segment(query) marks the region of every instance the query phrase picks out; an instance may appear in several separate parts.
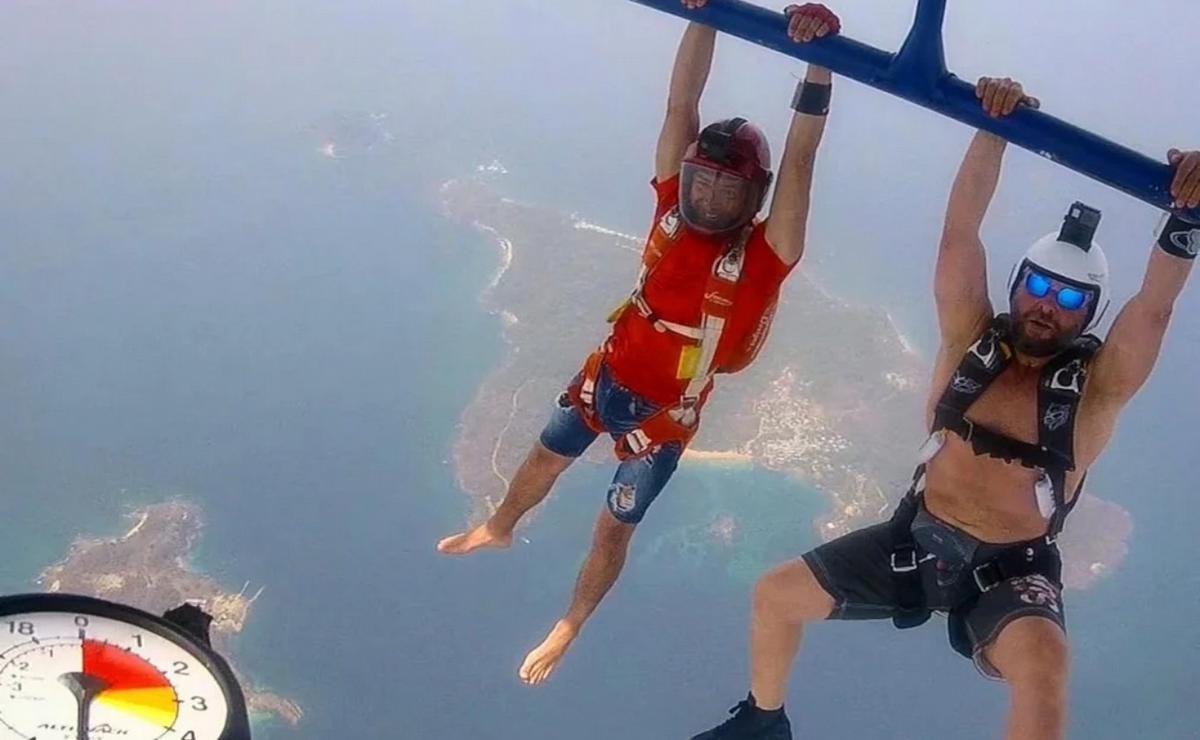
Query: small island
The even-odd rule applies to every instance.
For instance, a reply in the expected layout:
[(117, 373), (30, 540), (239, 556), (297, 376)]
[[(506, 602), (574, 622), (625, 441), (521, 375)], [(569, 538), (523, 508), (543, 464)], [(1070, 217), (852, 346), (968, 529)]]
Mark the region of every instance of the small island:
[[(718, 376), (702, 427), (684, 461), (741, 462), (780, 471), (829, 497), (830, 511), (815, 524), (819, 536), (827, 540), (886, 517), (907, 488), (924, 434), (922, 425), (930, 362), (915, 352), (887, 313), (878, 307), (854, 305), (827, 292), (801, 266), (784, 287), (771, 337), (754, 366), (734, 376)], [(626, 234), (591, 222), (583, 216), (518, 201), (504, 193), (504, 166), (496, 162), (440, 186), (440, 202), (444, 216), (477, 229), (499, 248), (500, 265), (480, 297), (483, 308), (500, 317), (506, 352), (482, 383), (462, 415), (453, 457), (459, 484), (472, 500), (471, 520), (485, 518), (504, 495), (510, 477), (543, 425), (553, 400), (608, 329), (603, 317), (628, 293), (638, 269), (644, 236)], [(1083, 588), (1112, 571), (1124, 560), (1132, 524), (1127, 512), (1087, 492), (1062, 538), (1068, 587)], [(737, 521), (715, 521), (705, 529), (715, 544), (729, 541)], [(600, 439), (587, 453), (593, 462), (611, 462), (611, 445)]]
[[(43, 590), (92, 596), (132, 606), (157, 615), (186, 602), (197, 605), (213, 617), (210, 636), (213, 648), (230, 662), (229, 638), (243, 629), (248, 619), (250, 607), (262, 592), (262, 588), (247, 596), (248, 583), (237, 592), (226, 591), (211, 578), (192, 572), (187, 563), (187, 558), (203, 527), (200, 509), (188, 502), (171, 500), (131, 512), (132, 527), (121, 537), (108, 539), (78, 539), (64, 559), (44, 570), (36, 581)], [(279, 719), (293, 725), (298, 724), (304, 713), (295, 701), (249, 685), (243, 673), (233, 666), (246, 697), (248, 709), (252, 714)]]

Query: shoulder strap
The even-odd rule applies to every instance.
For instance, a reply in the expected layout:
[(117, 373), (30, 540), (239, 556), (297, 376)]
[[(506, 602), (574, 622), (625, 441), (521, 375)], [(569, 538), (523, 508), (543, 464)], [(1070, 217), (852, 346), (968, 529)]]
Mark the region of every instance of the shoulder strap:
[(947, 429), (971, 444), (975, 453), (995, 457), (1009, 462), (1016, 461), (1027, 467), (1049, 469), (1057, 468), (1058, 462), (1041, 444), (1033, 444), (1012, 438), (971, 422), (965, 415), (968, 408), (976, 401), (1011, 362), (1013, 353), (1009, 340), (1011, 323), (1008, 315), (1002, 314), (994, 318), (990, 326), (969, 349), (955, 371), (937, 405), (932, 433)]
[(1051, 520), (1049, 536), (1054, 537), (1061, 531), (1066, 516), (1078, 501), (1078, 495), (1083, 483), (1082, 478), (1070, 502), (1066, 502), (1066, 474), (1075, 469), (1074, 446), (1077, 414), (1090, 362), (1101, 345), (1101, 340), (1091, 334), (1080, 338), (1046, 365), (1042, 372), (1038, 394), (1039, 446), (1050, 455), (1055, 463), (1045, 468), (1053, 484), (1054, 511)]
[(967, 410), (1003, 371), (1011, 360), (1013, 353), (1008, 341), (1010, 322), (1007, 313), (995, 317), (988, 328), (971, 346), (963, 357), (938, 401), (935, 414), (933, 431), (961, 424)]
[(665, 213), (654, 226), (643, 250), (639, 272), (634, 287), (625, 303), (609, 319), (611, 323), (625, 306), (631, 303), (648, 318), (654, 318), (653, 311), (646, 302), (643, 293), (644, 286), (655, 269), (677, 243), (675, 235), (679, 228), (683, 228), (680, 218), (678, 203)]
[(744, 264), (746, 248), (755, 224), (750, 224), (741, 229), (729, 246), (714, 262), (707, 279), (703, 301), (701, 335), (697, 349), (698, 356), (694, 372), (683, 395), (683, 403), (688, 404), (697, 400), (716, 372), (716, 354), (726, 322), (731, 314)]

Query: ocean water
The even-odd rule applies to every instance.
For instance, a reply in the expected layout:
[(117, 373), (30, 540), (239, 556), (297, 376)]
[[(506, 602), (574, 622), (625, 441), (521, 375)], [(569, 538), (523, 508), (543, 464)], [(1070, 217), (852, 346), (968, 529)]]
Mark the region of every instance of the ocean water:
[[(467, 506), (446, 460), (462, 407), (501, 352), (497, 321), (475, 302), (498, 257), (486, 239), (443, 221), (423, 197), (427, 189), (382, 193), (309, 174), (314, 181), (290, 180), (286, 191), (309, 207), (296, 207), (266, 263), (240, 278), (226, 267), (229, 256), (257, 249), (253, 239), (225, 244), (221, 254), (194, 260), (172, 291), (160, 286), (177, 268), (161, 265), (138, 274), (131, 260), (109, 274), (120, 291), (91, 276), (118, 256), (94, 252), (46, 277), (10, 281), (8, 295), (32, 315), (63, 317), (13, 331), (6, 345), (37, 385), (5, 399), (40, 431), (0, 474), (11, 501), (5, 590), (20, 590), (35, 571), (60, 555), (75, 533), (119, 532), (118, 513), (133, 504), (179, 492), (203, 505), (209, 522), (196, 564), (234, 589), (244, 580), (267, 587), (236, 647), (236, 659), (258, 681), (301, 702), (308, 713), (301, 728), (260, 725), (262, 738), (326, 738), (353, 731), (362, 737), (683, 737), (717, 720), (744, 688), (749, 585), (760, 570), (815, 544), (811, 523), (827, 503), (786, 476), (745, 466), (687, 462), (655, 505), (637, 536), (627, 571), (550, 684), (532, 692), (515, 681), (515, 669), (565, 607), (611, 470), (585, 464), (569, 472), (516, 549), (463, 560), (440, 558), (431, 548), (437, 537), (462, 525)], [(811, 736), (982, 737), (1002, 718), (1006, 695), (950, 652), (937, 621), (921, 631), (897, 635), (887, 623), (815, 626), (792, 689), (796, 724)], [(1187, 611), (1128, 608), (1126, 590), (1146, 581), (1125, 570), (1095, 590), (1069, 597), (1077, 650), (1075, 738), (1136, 737), (1141, 722), (1111, 708), (1132, 689), (1112, 666), (1142, 666), (1136, 697), (1169, 739), (1193, 736), (1185, 697), (1168, 689), (1184, 685), (1195, 672), (1161, 630), (1174, 619), (1182, 631)], [(744, 523), (733, 548), (713, 540), (709, 527), (726, 514)], [(188, 285), (201, 294), (220, 281), (220, 300), (187, 299)], [(1121, 639), (1140, 619), (1149, 631), (1139, 640)], [(277, 167), (311, 152), (276, 151)], [(81, 354), (71, 348), (83, 336), (101, 350)], [(897, 717), (921, 717), (918, 728), (897, 728)]]
[[(665, 72), (615, 80), (594, 61), (606, 52), (597, 27), (568, 34), (563, 8), (546, 11), (547, 31), (521, 38), (522, 22), (502, 16), (497, 32), (532, 48), (553, 47), (573, 84), (520, 85), (542, 62), (516, 53), (450, 63), (452, 53), (485, 41), (476, 24), (446, 28), (432, 52), (420, 42), (458, 6), (352, 5), (216, 4), (184, 10), (134, 2), (61, 8), (16, 2), (0, 10), (0, 67), (7, 98), (0, 133), (10, 160), (0, 172), (0, 514), (6, 548), (0, 563), (0, 590), (25, 590), (38, 570), (62, 556), (75, 534), (119, 534), (123, 510), (174, 494), (201, 504), (210, 522), (194, 562), (229, 587), (266, 586), (233, 656), (255, 680), (302, 703), (308, 713), (300, 728), (263, 724), (261, 738), (680, 738), (715, 723), (745, 692), (750, 583), (758, 572), (815, 544), (811, 524), (827, 503), (785, 476), (753, 468), (686, 463), (636, 536), (627, 572), (549, 684), (531, 691), (514, 679), (521, 660), (564, 609), (611, 471), (590, 465), (571, 470), (514, 550), (455, 561), (432, 551), (436, 538), (463, 525), (468, 506), (446, 461), (462, 410), (502, 351), (498, 323), (476, 301), (496, 265), (494, 247), (474, 231), (448, 223), (436, 212), (436, 185), (498, 155), (510, 167), (515, 196), (579, 211), (620, 231), (641, 231), (657, 105), (611, 122), (624, 100), (660, 95)], [(1134, 511), (1135, 535), (1126, 567), (1094, 589), (1067, 596), (1074, 650), (1073, 740), (1193, 740), (1197, 734), (1197, 575), (1191, 550), (1197, 513), (1188, 434), (1163, 434), (1195, 421), (1191, 378), (1199, 358), (1195, 290), (1186, 297), (1156, 376), (1126, 415), (1112, 449), (1094, 473), (1094, 491)], [(996, 737), (1008, 696), (949, 650), (940, 621), (900, 634), (887, 623), (815, 625), (797, 668), (789, 705), (800, 737), (906, 739)], [(842, 245), (877, 272), (850, 278), (825, 268), (857, 298), (891, 302), (905, 331), (929, 336), (913, 296), (929, 277), (925, 258), (885, 261), (904, 245), (876, 245), (860, 234), (852, 181), (825, 179), (824, 218), (813, 244)], [(331, 162), (305, 127), (336, 110), (375, 111), (436, 123), (363, 157)], [(935, 224), (903, 222), (903, 199), (881, 215), (907, 243), (924, 243)], [(714, 538), (712, 527), (729, 515), (743, 523), (729, 546)], [(1012, 196), (1005, 208), (1028, 207), (1039, 192)], [(1018, 158), (1012, 177), (1034, 176)], [(844, 90), (850, 108), (869, 99)]]

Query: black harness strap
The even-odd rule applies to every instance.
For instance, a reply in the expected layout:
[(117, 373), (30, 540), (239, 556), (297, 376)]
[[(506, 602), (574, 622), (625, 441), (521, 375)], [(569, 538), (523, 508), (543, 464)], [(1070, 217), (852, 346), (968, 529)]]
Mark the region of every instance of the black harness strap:
[(961, 416), (979, 399), (994, 380), (1007, 368), (1013, 357), (1013, 352), (1007, 340), (1010, 330), (1009, 316), (1003, 314), (994, 318), (990, 326), (968, 350), (960, 362), (937, 404), (937, 412), (934, 424), (934, 432), (942, 427), (939, 422)]
[[(1043, 368), (1038, 391), (1038, 444), (1033, 444), (1011, 438), (971, 422), (965, 414), (1009, 364), (1014, 354), (1009, 342), (1012, 322), (1007, 314), (998, 315), (982, 336), (972, 345), (960, 363), (937, 404), (932, 432), (950, 431), (971, 444), (974, 452), (1044, 471), (1052, 483), (1054, 510), (1050, 517), (1046, 537), (1037, 544), (1024, 543), (1004, 551), (972, 569), (977, 593), (969, 602), (1008, 579), (1039, 573), (1060, 583), (1062, 563), (1054, 540), (1061, 531), (1067, 516), (1077, 502), (1086, 474), (1082, 477), (1070, 501), (1066, 500), (1066, 476), (1074, 468), (1074, 433), (1077, 413), (1089, 362), (1102, 343), (1091, 334), (1080, 338)], [(930, 613), (918, 569), (919, 559), (911, 527), (920, 506), (926, 463), (920, 464), (914, 473), (912, 485), (898, 506), (890, 522), (893, 545), (891, 566), (897, 587), (898, 614), (892, 620), (898, 628), (916, 627), (928, 620)]]
[(1074, 448), (1077, 413), (1090, 362), (1102, 344), (1096, 336), (1085, 335), (1053, 359), (1043, 371), (1038, 392), (1038, 412), (1039, 446), (1056, 459), (1053, 464), (1040, 466), (1047, 474), (1052, 482), (1055, 508), (1051, 517), (1047, 534), (1051, 538), (1055, 538), (1061, 533), (1066, 517), (1077, 503), (1086, 477), (1086, 472), (1081, 478), (1070, 500), (1066, 499), (1066, 474), (1075, 470)]
[(1061, 560), (1056, 546), (1042, 541), (1037, 545), (1019, 545), (1005, 550), (984, 563), (973, 568), (973, 576), (976, 587), (981, 595), (1008, 580), (1035, 574), (1044, 575), (1055, 583), (1061, 583)]
[(1061, 461), (1053, 452), (1041, 446), (1010, 438), (985, 427), (976, 424), (962, 415), (953, 416), (947, 415), (935, 428), (951, 431), (965, 441), (971, 443), (974, 454), (994, 457), (1009, 462), (1017, 461), (1026, 467), (1047, 469), (1060, 465)]
[[(919, 554), (912, 533), (912, 524), (921, 505), (921, 492), (916, 490), (917, 480), (901, 502), (889, 524), (893, 539), (891, 566), (897, 590), (896, 600), (897, 612), (892, 618), (895, 626), (901, 630), (923, 625), (933, 613), (929, 608), (919, 569)], [(1056, 543), (1049, 536), (1034, 542), (1021, 543), (1005, 549), (982, 563), (971, 567), (971, 575), (975, 589), (972, 595), (961, 604), (955, 607), (955, 611), (969, 610), (981, 595), (1010, 579), (1040, 574), (1057, 584), (1061, 584), (1061, 557)], [(924, 465), (917, 469), (923, 474)]]
[(911, 486), (899, 504), (889, 523), (893, 544), (890, 564), (897, 587), (897, 603), (898, 613), (892, 617), (896, 628), (904, 629), (919, 626), (927, 621), (931, 615), (921, 581), (916, 543), (912, 534), (912, 523), (920, 507), (920, 493), (919, 489), (926, 465), (922, 464), (917, 469)]

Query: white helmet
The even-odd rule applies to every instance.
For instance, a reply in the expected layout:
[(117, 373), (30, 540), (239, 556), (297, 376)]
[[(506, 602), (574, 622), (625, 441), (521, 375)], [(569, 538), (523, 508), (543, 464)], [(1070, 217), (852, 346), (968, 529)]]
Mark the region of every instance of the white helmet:
[(1096, 298), (1090, 304), (1088, 316), (1084, 323), (1083, 333), (1089, 332), (1099, 324), (1110, 304), (1108, 263), (1102, 248), (1092, 239), (1100, 220), (1100, 212), (1076, 201), (1065, 217), (1063, 227), (1059, 232), (1046, 235), (1033, 244), (1012, 270), (1008, 283), (1010, 313), (1018, 279), (1030, 265), (1049, 276), (1065, 283), (1093, 292)]

